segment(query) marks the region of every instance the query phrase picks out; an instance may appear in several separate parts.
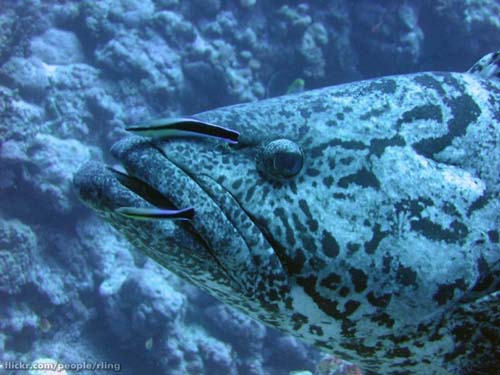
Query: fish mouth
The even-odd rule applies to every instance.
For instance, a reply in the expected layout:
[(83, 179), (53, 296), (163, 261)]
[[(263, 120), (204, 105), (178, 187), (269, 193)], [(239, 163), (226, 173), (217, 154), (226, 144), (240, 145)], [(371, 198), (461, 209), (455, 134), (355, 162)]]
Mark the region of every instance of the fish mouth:
[[(237, 200), (221, 185), (208, 175), (192, 172), (184, 166), (176, 164), (156, 142), (139, 137), (129, 137), (114, 144), (111, 152), (124, 166), (126, 174), (97, 163), (86, 164), (75, 176), (76, 192), (86, 204), (100, 212), (114, 226), (125, 235), (130, 242), (152, 258), (183, 278), (206, 289), (211, 285), (225, 284), (240, 294), (257, 297), (265, 282), (281, 280), (282, 284), (287, 283), (287, 277), (273, 247), (262, 232), (246, 213)], [(122, 207), (135, 207), (168, 210), (173, 212), (194, 209), (194, 214), (190, 220), (135, 220), (119, 212)]]

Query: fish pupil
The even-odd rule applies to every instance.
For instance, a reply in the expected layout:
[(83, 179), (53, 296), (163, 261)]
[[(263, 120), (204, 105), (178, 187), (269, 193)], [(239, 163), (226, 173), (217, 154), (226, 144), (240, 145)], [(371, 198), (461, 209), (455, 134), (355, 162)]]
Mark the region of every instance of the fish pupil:
[(299, 172), (302, 166), (302, 158), (297, 153), (289, 152), (277, 152), (274, 158), (274, 166), (276, 170), (281, 171), (283, 175), (285, 175), (289, 177), (293, 176)]

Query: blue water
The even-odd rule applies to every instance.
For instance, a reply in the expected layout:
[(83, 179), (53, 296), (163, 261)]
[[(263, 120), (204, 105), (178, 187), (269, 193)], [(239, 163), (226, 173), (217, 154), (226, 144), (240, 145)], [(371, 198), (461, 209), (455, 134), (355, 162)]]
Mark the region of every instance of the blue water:
[[(285, 94), (301, 78), (305, 90), (380, 76), (430, 70), (464, 71), (485, 54), (499, 48), (500, 8), (498, 1), (334, 1), (200, 0), (0, 1), (0, 364), (6, 374), (23, 373), (39, 359), (50, 358), (71, 373), (254, 375), (285, 375), (298, 370), (327, 374), (315, 368), (323, 356), (320, 351), (265, 326), (229, 308), (144, 257), (76, 198), (71, 182), (74, 172), (88, 159), (111, 161), (107, 149), (124, 135), (125, 126), (145, 118), (190, 114), (226, 105), (264, 99)], [(329, 374), (348, 374), (346, 369), (332, 369)]]

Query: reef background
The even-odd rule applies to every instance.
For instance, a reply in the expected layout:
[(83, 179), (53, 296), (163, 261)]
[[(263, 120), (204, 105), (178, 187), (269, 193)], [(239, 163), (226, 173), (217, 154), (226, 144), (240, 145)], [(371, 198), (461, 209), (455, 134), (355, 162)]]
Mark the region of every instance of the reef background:
[(113, 142), (124, 135), (123, 127), (144, 118), (191, 114), (211, 108), (284, 94), (295, 78), (305, 79), (305, 89), (309, 89), (378, 76), (428, 70), (464, 71), (485, 54), (499, 48), (500, 22), (500, 2), (484, 0), (332, 1), (198, 0), (0, 1), (0, 362), (15, 361), (32, 362), (44, 356), (65, 363), (97, 362), (120, 363), (120, 374), (286, 375), (293, 370), (314, 370), (322, 354), (294, 339), (266, 327), (224, 305), (138, 254), (123, 238), (78, 201), (71, 187), (72, 174), (88, 158), (111, 161), (107, 151)]

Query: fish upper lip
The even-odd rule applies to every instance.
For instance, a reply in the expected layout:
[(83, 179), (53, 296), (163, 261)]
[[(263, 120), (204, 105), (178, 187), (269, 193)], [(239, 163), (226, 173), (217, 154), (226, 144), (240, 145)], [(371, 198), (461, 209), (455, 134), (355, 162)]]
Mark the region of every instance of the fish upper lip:
[[(114, 211), (118, 208), (124, 206), (142, 207), (151, 205), (148, 201), (121, 182), (116, 176), (116, 172), (102, 163), (94, 162), (88, 162), (75, 174), (73, 183), (77, 194), (83, 202), (98, 212), (127, 237), (132, 244), (142, 249), (147, 255), (168, 268), (177, 267), (176, 264), (184, 264), (178, 253), (187, 254), (191, 257), (195, 257), (202, 267), (214, 275), (213, 279), (218, 279), (222, 277), (231, 284), (230, 276), (221, 265), (209, 245), (202, 239), (188, 222), (175, 222), (168, 220), (154, 220), (138, 222), (134, 219), (126, 218)], [(149, 240), (156, 236), (165, 242), (165, 253), (156, 255), (148, 249)], [(189, 273), (189, 269), (185, 272), (176, 268), (176, 273), (195, 284), (203, 287), (203, 281), (199, 282)], [(148, 238), (144, 239), (144, 233), (148, 233)]]

